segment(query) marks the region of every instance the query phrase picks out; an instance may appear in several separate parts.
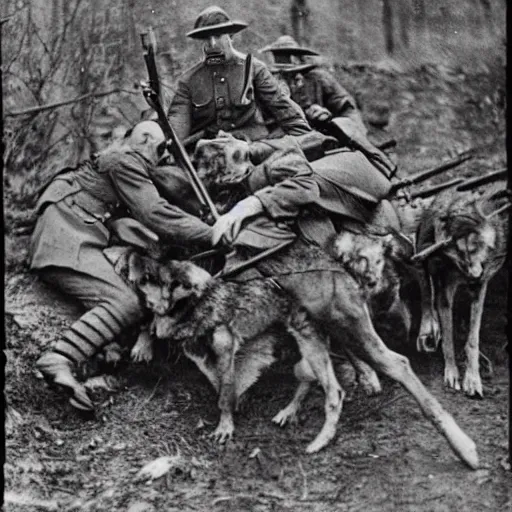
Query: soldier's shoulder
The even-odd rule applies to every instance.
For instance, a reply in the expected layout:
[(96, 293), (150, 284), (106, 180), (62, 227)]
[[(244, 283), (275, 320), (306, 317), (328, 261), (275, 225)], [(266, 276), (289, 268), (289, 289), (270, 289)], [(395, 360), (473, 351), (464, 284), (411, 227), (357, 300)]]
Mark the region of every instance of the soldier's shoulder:
[(135, 151), (127, 145), (120, 145), (106, 149), (98, 155), (97, 164), (100, 172), (118, 172), (124, 168), (143, 167), (144, 159)]
[(189, 82), (193, 77), (199, 73), (203, 72), (205, 68), (205, 64), (202, 60), (197, 62), (185, 70), (179, 77), (179, 81), (184, 82)]
[(270, 73), (268, 65), (261, 60), (255, 57), (253, 57), (252, 60), (253, 66), (256, 72), (257, 71), (265, 70), (268, 71)]
[(328, 80), (335, 80), (334, 76), (328, 70), (321, 66), (318, 65), (307, 72), (307, 77), (314, 77), (319, 79)]

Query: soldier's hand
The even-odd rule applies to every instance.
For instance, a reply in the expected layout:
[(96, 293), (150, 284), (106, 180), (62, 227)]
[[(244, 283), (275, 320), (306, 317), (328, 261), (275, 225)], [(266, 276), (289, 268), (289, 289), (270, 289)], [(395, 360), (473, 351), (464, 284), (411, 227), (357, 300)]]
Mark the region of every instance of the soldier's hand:
[(332, 119), (332, 115), (328, 109), (317, 104), (314, 104), (307, 108), (305, 112), (308, 120), (312, 121), (321, 122), (327, 122)]
[(243, 222), (249, 218), (257, 215), (263, 211), (263, 205), (257, 197), (253, 196), (249, 196), (235, 205), (229, 212), (219, 217), (212, 229), (212, 245), (214, 246), (218, 244), (222, 241), (227, 244), (232, 244), (237, 237), (242, 227)]

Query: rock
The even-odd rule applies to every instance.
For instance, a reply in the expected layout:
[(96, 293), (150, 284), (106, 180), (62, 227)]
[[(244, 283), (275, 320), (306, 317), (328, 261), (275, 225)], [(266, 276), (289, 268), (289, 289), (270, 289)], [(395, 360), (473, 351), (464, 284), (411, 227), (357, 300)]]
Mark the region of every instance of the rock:
[(151, 512), (155, 510), (155, 508), (150, 503), (141, 501), (140, 502), (136, 502), (132, 504), (128, 507), (127, 512)]

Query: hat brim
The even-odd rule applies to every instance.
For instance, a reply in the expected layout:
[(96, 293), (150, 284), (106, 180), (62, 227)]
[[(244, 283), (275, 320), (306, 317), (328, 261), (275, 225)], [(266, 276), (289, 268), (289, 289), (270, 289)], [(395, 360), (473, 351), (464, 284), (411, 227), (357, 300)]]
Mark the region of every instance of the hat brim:
[(191, 38), (198, 39), (203, 39), (213, 35), (217, 36), (224, 34), (232, 34), (237, 33), (242, 30), (246, 28), (249, 24), (239, 21), (232, 21), (223, 23), (210, 26), (203, 27), (195, 29), (187, 33), (186, 36)]
[(275, 47), (270, 45), (258, 50), (262, 53), (267, 52), (271, 52), (275, 54), (288, 55), (298, 55), (296, 56), (305, 55), (317, 56), (321, 55), (317, 52), (308, 48), (302, 47), (296, 47), (292, 46), (286, 47)]
[(274, 64), (269, 68), (272, 73), (288, 73), (293, 74), (291, 73), (305, 72), (311, 70), (318, 65), (315, 63), (307, 63), (305, 64), (296, 65), (282, 64)]

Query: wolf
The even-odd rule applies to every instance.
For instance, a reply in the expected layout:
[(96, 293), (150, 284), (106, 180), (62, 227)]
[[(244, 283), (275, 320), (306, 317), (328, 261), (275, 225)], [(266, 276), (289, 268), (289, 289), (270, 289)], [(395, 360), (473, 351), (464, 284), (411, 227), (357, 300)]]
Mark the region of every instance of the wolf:
[(445, 362), (444, 381), (447, 386), (456, 390), (461, 390), (459, 371), (456, 364), (453, 337), (453, 307), (456, 290), (460, 286), (468, 286), (471, 296), (469, 332), (465, 347), (467, 366), (461, 387), (468, 396), (484, 396), (479, 367), (480, 343), (480, 327), (488, 283), (503, 265), (506, 259), (506, 241), (508, 229), (508, 216), (506, 210), (511, 207), (510, 193), (503, 182), (496, 182), (482, 187), (477, 190), (446, 191), (438, 195), (423, 215), (417, 230), (417, 253), (413, 259), (424, 267), (426, 277), (420, 280), (422, 299), (422, 319), (417, 345), (419, 351), (432, 352), (436, 350), (441, 339)]

